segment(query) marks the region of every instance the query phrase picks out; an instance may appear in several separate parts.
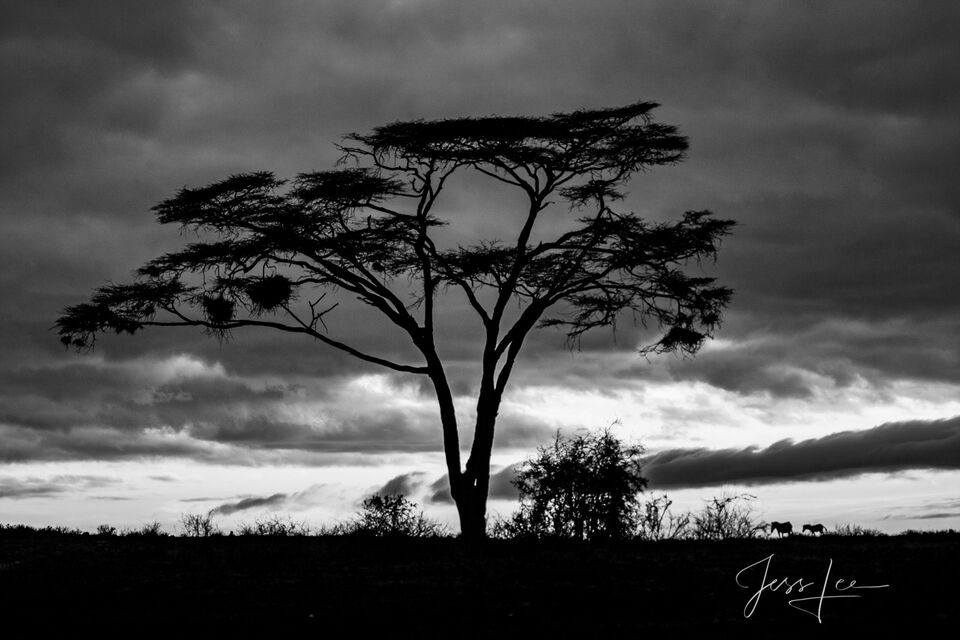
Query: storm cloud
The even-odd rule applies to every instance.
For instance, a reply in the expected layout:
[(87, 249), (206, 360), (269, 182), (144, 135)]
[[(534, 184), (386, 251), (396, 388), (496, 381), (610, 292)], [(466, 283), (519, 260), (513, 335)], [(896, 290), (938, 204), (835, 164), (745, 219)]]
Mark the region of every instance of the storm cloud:
[(378, 490), (375, 493), (382, 496), (388, 496), (398, 494), (406, 497), (411, 495), (424, 484), (424, 472), (409, 472), (394, 477), (389, 480)]
[[(46, 497), (53, 497), (67, 492), (82, 491), (115, 485), (119, 483), (117, 479), (104, 476), (88, 475), (57, 475), (49, 478), (30, 477), (20, 478), (6, 476), (0, 477), (0, 498), (11, 498), (16, 499)], [(98, 499), (116, 499), (108, 496), (94, 497)]]
[(285, 504), (288, 498), (287, 494), (278, 493), (264, 497), (250, 497), (244, 498), (235, 502), (225, 503), (217, 506), (210, 510), (209, 514), (230, 515), (242, 511), (261, 508), (273, 508), (281, 506)]
[[(430, 384), (390, 382), (382, 392), (348, 388), (374, 366), (292, 336), (239, 331), (222, 344), (195, 330), (149, 330), (135, 336), (104, 336), (93, 355), (63, 351), (50, 328), (64, 307), (82, 302), (97, 285), (128, 280), (140, 264), (191, 239), (156, 223), (149, 208), (186, 185), (197, 186), (243, 170), (271, 170), (284, 177), (335, 166), (339, 136), (397, 120), (497, 114), (539, 114), (656, 99), (655, 118), (679, 126), (692, 145), (686, 162), (637, 176), (622, 206), (658, 221), (704, 207), (740, 223), (706, 271), (736, 291), (717, 344), (690, 360), (622, 358), (652, 336), (625, 318), (616, 331), (585, 335), (578, 358), (564, 350), (563, 336), (548, 329), (531, 336), (518, 363), (512, 388), (548, 383), (569, 391), (641, 388), (650, 381), (693, 382), (762, 402), (817, 403), (822, 391), (865, 385), (883, 392), (899, 380), (957, 388), (960, 374), (960, 185), (950, 169), (960, 142), (956, 3), (794, 2), (637, 2), (621, 0), (440, 4), (432, 1), (323, 3), (100, 2), (93, 8), (46, 0), (10, 4), (0, 25), (0, 128), (0, 352), (0, 462), (184, 457), (207, 462), (247, 462), (266, 455), (437, 452), (441, 445)], [(664, 486), (838, 475), (944, 461), (929, 444), (896, 441), (882, 448), (880, 434), (902, 433), (890, 426), (757, 450), (678, 450), (660, 453), (648, 463)], [(478, 325), (462, 298), (442, 298), (439, 340), (460, 406), (475, 404)], [(474, 243), (482, 231), (514, 228), (509, 198), (484, 183), (466, 180), (452, 184), (442, 213), (457, 223), (455, 239)], [(346, 296), (329, 332), (377, 354), (405, 360), (417, 358), (407, 341)], [(537, 416), (504, 411), (496, 446), (530, 446), (543, 441), (555, 427)], [(200, 373), (164, 376), (159, 373), (179, 358), (198, 365)], [(859, 463), (849, 442), (877, 448), (873, 458)], [(509, 481), (501, 470), (490, 495), (509, 496)], [(914, 436), (956, 423), (917, 422)], [(570, 215), (556, 206), (549, 221)]]
[[(249, 464), (258, 458), (311, 460), (331, 461), (323, 456), (428, 452), (440, 451), (442, 442), (432, 398), (416, 387), (388, 377), (368, 383), (348, 378), (268, 380), (228, 374), (223, 366), (186, 356), (135, 362), (81, 361), (58, 366), (22, 368), (0, 372), (0, 385), (5, 395), (0, 401), (1, 462), (80, 459), (115, 460), (157, 457), (186, 457), (213, 463)], [(538, 442), (550, 428), (544, 423), (506, 411), (500, 441), (505, 446), (522, 446)]]
[[(509, 465), (498, 470), (491, 472), (489, 483), (488, 497), (492, 499), (505, 500), (517, 500), (520, 494), (513, 483), (516, 473), (516, 465)], [(428, 502), (439, 503), (453, 503), (449, 487), (449, 477), (445, 475), (430, 484), (431, 493), (428, 497)]]
[(789, 481), (818, 481), (857, 476), (866, 473), (893, 473), (916, 469), (960, 470), (960, 417), (947, 420), (888, 423), (863, 431), (842, 431), (820, 438), (801, 441), (783, 440), (765, 448), (727, 449), (678, 449), (662, 451), (646, 458), (643, 465), (643, 474), (648, 478), (650, 489), (688, 488), (734, 484), (756, 485)]

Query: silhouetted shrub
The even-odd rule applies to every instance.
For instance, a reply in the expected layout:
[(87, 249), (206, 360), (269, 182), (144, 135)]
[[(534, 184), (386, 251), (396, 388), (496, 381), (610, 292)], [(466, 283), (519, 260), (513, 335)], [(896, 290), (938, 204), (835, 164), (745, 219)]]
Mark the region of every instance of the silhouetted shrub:
[(446, 526), (424, 516), (423, 512), (418, 509), (416, 504), (400, 494), (374, 495), (367, 498), (361, 503), (361, 511), (355, 519), (342, 525), (339, 529), (340, 533), (350, 535), (364, 535), (378, 537), (440, 537), (450, 534)]
[(691, 538), (702, 540), (715, 540), (735, 538), (756, 538), (764, 529), (765, 525), (756, 521), (753, 515), (753, 509), (749, 502), (757, 497), (747, 494), (741, 494), (732, 496), (713, 497), (707, 503), (702, 511), (692, 514)]
[(552, 446), (539, 448), (535, 457), (527, 460), (518, 467), (514, 484), (520, 492), (520, 509), (509, 520), (494, 522), (491, 534), (495, 537), (558, 537), (578, 539), (622, 539), (632, 537), (636, 532), (641, 514), (639, 495), (647, 483), (641, 475), (640, 461), (644, 449), (638, 445), (626, 445), (608, 430), (566, 438), (557, 433)]
[(80, 535), (84, 534), (81, 530), (62, 525), (55, 525), (51, 526), (46, 526), (39, 530), (41, 532), (47, 534), (71, 536)]
[(111, 536), (116, 535), (117, 531), (116, 527), (106, 524), (102, 524), (97, 526), (96, 531), (97, 535), (104, 536)]
[(311, 535), (312, 531), (309, 525), (302, 521), (294, 521), (289, 517), (285, 519), (278, 515), (275, 515), (257, 520), (252, 524), (242, 523), (237, 530), (238, 535), (245, 536), (274, 536), (278, 537), (305, 536)]
[(508, 517), (498, 517), (489, 523), (487, 535), (491, 538), (496, 539), (535, 539), (545, 535), (541, 527), (535, 525), (529, 515), (529, 510), (522, 508)]
[(844, 523), (837, 525), (825, 535), (851, 537), (876, 537), (886, 535), (877, 529), (861, 527), (861, 525)]
[(120, 535), (127, 536), (156, 537), (162, 537), (167, 535), (163, 530), (160, 522), (156, 521), (152, 521), (144, 524), (138, 529), (124, 529)]
[(86, 535), (86, 533), (78, 529), (60, 525), (54, 526), (47, 526), (39, 528), (21, 524), (8, 524), (4, 525), (0, 525), (0, 533), (13, 537), (61, 536), (75, 536)]
[(639, 516), (636, 534), (639, 539), (650, 540), (682, 539), (691, 536), (690, 524), (693, 517), (691, 513), (675, 514), (671, 511), (672, 501), (664, 494), (652, 498), (644, 502)]
[(208, 537), (221, 535), (222, 532), (215, 522), (212, 514), (199, 514), (183, 513), (180, 519), (180, 527), (185, 537)]
[(0, 527), (0, 534), (10, 537), (28, 537), (36, 535), (39, 532), (34, 528), (27, 525), (19, 524), (2, 524)]
[(926, 536), (931, 537), (949, 535), (956, 535), (958, 531), (951, 528), (949, 529), (936, 529), (924, 530), (908, 529), (901, 532), (897, 535), (906, 536)]

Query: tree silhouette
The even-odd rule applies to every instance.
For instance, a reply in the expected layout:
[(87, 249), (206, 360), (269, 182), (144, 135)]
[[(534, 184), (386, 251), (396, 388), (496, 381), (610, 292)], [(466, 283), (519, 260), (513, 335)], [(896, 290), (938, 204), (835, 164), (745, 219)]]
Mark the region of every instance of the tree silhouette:
[(356, 519), (340, 527), (337, 532), (352, 535), (380, 537), (410, 537), (417, 538), (446, 536), (446, 528), (440, 523), (425, 517), (415, 504), (400, 493), (384, 495), (376, 494), (369, 496), (362, 501), (361, 510)]
[(500, 526), (506, 536), (559, 537), (581, 540), (596, 539), (624, 539), (635, 535), (643, 514), (638, 495), (648, 484), (641, 474), (641, 457), (644, 451), (641, 446), (624, 444), (608, 428), (601, 432), (567, 437), (557, 434), (552, 446), (540, 448), (535, 456), (525, 461), (517, 468), (514, 483), (519, 492), (520, 510)]
[[(185, 188), (153, 208), (159, 220), (199, 232), (204, 240), (155, 259), (140, 268), (135, 283), (101, 286), (87, 303), (66, 308), (57, 323), (62, 343), (81, 349), (91, 347), (98, 331), (136, 332), (147, 326), (195, 326), (219, 336), (242, 327), (259, 327), (299, 334), (386, 369), (427, 377), (436, 392), (451, 491), (465, 537), (484, 536), (490, 460), (497, 413), (525, 338), (536, 326), (560, 326), (573, 344), (589, 329), (613, 325), (620, 314), (630, 311), (641, 323), (653, 322), (663, 334), (640, 351), (695, 353), (716, 328), (732, 292), (709, 278), (685, 273), (684, 266), (716, 257), (719, 241), (735, 224), (704, 211), (688, 211), (677, 221), (656, 224), (614, 209), (622, 187), (637, 171), (681, 160), (688, 144), (674, 127), (654, 122), (649, 115), (657, 103), (639, 102), (622, 107), (577, 111), (540, 117), (493, 117), (397, 122), (345, 137), (343, 165), (335, 170), (300, 174), (290, 182), (266, 172), (239, 174), (198, 189)], [(451, 175), (470, 170), (518, 190), (524, 198), (519, 234), (510, 243), (484, 239), (470, 246), (443, 247), (437, 238), (441, 197)], [(453, 396), (435, 338), (436, 304), (447, 290), (459, 291), (478, 317), (482, 330), (481, 368), (472, 445), (464, 468)], [(328, 332), (323, 320), (337, 306), (324, 297), (333, 290), (351, 294), (391, 322), (423, 358), (413, 365), (391, 360)], [(564, 225), (537, 226), (549, 206), (577, 211)]]

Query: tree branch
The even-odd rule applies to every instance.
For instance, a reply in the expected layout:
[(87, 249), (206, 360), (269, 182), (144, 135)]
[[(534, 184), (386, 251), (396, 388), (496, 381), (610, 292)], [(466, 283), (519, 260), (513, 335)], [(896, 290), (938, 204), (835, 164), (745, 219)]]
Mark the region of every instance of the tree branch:
[(247, 326), (256, 327), (265, 327), (290, 333), (306, 334), (332, 347), (347, 353), (362, 360), (401, 372), (425, 375), (429, 373), (429, 369), (425, 366), (415, 366), (396, 363), (386, 359), (363, 352), (346, 344), (330, 338), (316, 331), (301, 321), (301, 326), (292, 326), (276, 322), (249, 319), (232, 321), (225, 323), (212, 323), (208, 321), (188, 318), (176, 309), (170, 308), (164, 308), (168, 311), (181, 318), (180, 322), (173, 322), (153, 320), (141, 321), (143, 326), (197, 326), (216, 331), (226, 331)]

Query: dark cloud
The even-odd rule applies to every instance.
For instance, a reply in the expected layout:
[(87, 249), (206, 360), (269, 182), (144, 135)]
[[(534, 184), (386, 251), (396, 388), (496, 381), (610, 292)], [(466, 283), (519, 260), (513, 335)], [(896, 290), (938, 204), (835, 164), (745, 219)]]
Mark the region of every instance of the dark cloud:
[[(818, 388), (906, 379), (960, 384), (960, 269), (960, 187), (949, 169), (960, 142), (957, 25), (960, 9), (952, 3), (928, 3), (922, 9), (894, 3), (633, 2), (629, 0), (446, 4), (427, 2), (276, 3), (100, 2), (94, 8), (47, 0), (9, 6), (0, 29), (0, 120), (4, 143), (0, 148), (0, 421), (4, 461), (175, 455), (210, 460), (213, 442), (256, 450), (334, 452), (437, 451), (436, 416), (366, 407), (339, 416), (323, 431), (279, 411), (299, 393), (290, 378), (314, 380), (309, 392), (326, 401), (324, 390), (374, 367), (299, 338), (265, 331), (238, 332), (223, 345), (194, 330), (150, 330), (133, 337), (104, 336), (95, 355), (111, 365), (160, 361), (180, 353), (223, 365), (228, 377), (143, 385), (123, 367), (100, 366), (61, 348), (50, 328), (63, 307), (83, 301), (94, 286), (127, 279), (142, 262), (191, 239), (156, 224), (148, 208), (185, 185), (201, 185), (234, 172), (268, 168), (284, 176), (333, 166), (339, 135), (402, 119), (560, 111), (653, 99), (663, 103), (656, 117), (679, 126), (693, 144), (687, 162), (638, 176), (624, 205), (657, 220), (706, 206), (741, 223), (708, 270), (737, 291), (721, 335), (733, 345), (688, 360), (610, 366), (603, 358), (631, 351), (648, 335), (625, 319), (615, 334), (594, 331), (579, 344), (588, 358), (569, 357), (557, 331), (538, 331), (525, 346), (516, 379), (600, 390), (650, 379), (698, 380), (733, 392), (803, 400), (816, 399)], [(455, 179), (443, 204), (452, 244), (514, 229), (510, 197), (483, 181)], [(443, 300), (439, 341), (457, 394), (468, 396), (476, 387), (478, 325), (456, 293)], [(418, 361), (407, 340), (347, 298), (330, 323), (331, 334), (390, 358)], [(496, 446), (541, 442), (546, 426), (504, 415)], [(556, 208), (545, 219), (556, 225), (568, 213)]]
[[(70, 419), (60, 416), (33, 416), (28, 426), (0, 426), (0, 436), (5, 440), (0, 454), (0, 462), (56, 461), (63, 460), (116, 460), (167, 457), (188, 458), (219, 464), (252, 464), (256, 459), (295, 460), (315, 464), (327, 464), (335, 460), (332, 456), (405, 452), (440, 451), (440, 435), (437, 429), (422, 430), (398, 412), (344, 419), (336, 429), (319, 433), (314, 425), (286, 422), (262, 415), (247, 419), (234, 417), (224, 410), (217, 422), (160, 427), (144, 426), (143, 420), (112, 426), (99, 426), (95, 423), (60, 428)], [(118, 415), (100, 414), (116, 420)]]
[[(332, 454), (440, 451), (442, 442), (432, 398), (415, 395), (419, 408), (367, 407), (358, 412), (357, 403), (368, 402), (368, 391), (350, 389), (348, 379), (309, 380), (309, 385), (229, 376), (222, 366), (189, 357), (114, 363), (92, 358), (61, 366), (0, 369), (0, 433), (6, 437), (0, 460), (128, 459), (149, 456), (193, 457), (209, 461), (243, 460), (246, 452)], [(541, 441), (549, 427), (544, 423), (505, 412), (497, 437), (498, 446), (523, 446)], [(387, 378), (387, 395), (411, 393), (399, 379)], [(304, 409), (295, 413), (316, 416), (312, 419), (292, 420), (283, 416), (301, 405)], [(213, 445), (229, 445), (233, 450), (218, 449)]]
[(250, 457), (238, 452), (216, 451), (199, 443), (173, 437), (168, 433), (153, 431), (134, 433), (104, 428), (92, 428), (61, 431), (39, 431), (0, 425), (0, 437), (5, 442), (0, 452), (0, 463), (14, 463), (40, 461), (97, 460), (120, 460), (165, 457), (191, 458), (201, 461), (227, 463), (242, 463)]
[[(779, 397), (810, 398), (821, 387), (843, 389), (857, 382), (866, 382), (881, 388), (890, 380), (905, 379), (932, 382), (960, 383), (960, 358), (950, 343), (960, 329), (960, 321), (948, 318), (911, 321), (901, 317), (885, 320), (824, 318), (788, 330), (767, 326), (746, 333), (723, 349), (707, 349), (694, 359), (663, 359), (663, 365), (674, 379), (699, 380), (720, 388), (745, 394), (763, 392)], [(636, 376), (643, 376), (638, 362)]]
[(61, 493), (65, 490), (63, 486), (59, 484), (37, 481), (26, 481), (26, 482), (11, 478), (5, 478), (0, 481), (0, 498), (22, 498), (45, 497)]
[(230, 515), (242, 511), (261, 508), (273, 508), (281, 506), (287, 502), (288, 498), (287, 494), (277, 493), (272, 495), (264, 497), (248, 497), (235, 502), (221, 504), (210, 510), (209, 514)]
[(97, 8), (66, 5), (50, 0), (8, 7), (0, 34), (0, 44), (4, 49), (2, 72), (9, 89), (2, 103), (3, 120), (29, 126), (12, 127), (0, 168), (0, 175), (22, 174), (34, 166), (48, 167), (78, 158), (85, 138), (92, 143), (96, 138), (85, 133), (143, 133), (153, 128), (171, 105), (158, 80), (189, 68), (195, 60), (199, 33), (212, 27), (189, 2), (172, 1), (161, 7), (145, 2), (102, 2)]
[[(509, 500), (518, 500), (519, 494), (513, 483), (515, 477), (517, 465), (509, 465), (491, 473), (490, 478), (488, 497), (492, 499)], [(445, 475), (430, 484), (431, 493), (428, 498), (428, 502), (435, 503), (453, 503), (449, 487), (449, 475)]]
[(405, 496), (410, 496), (425, 483), (423, 472), (411, 472), (399, 475), (389, 480), (378, 490), (374, 493), (384, 496), (399, 494)]
[(960, 469), (960, 417), (947, 420), (886, 423), (868, 430), (839, 432), (821, 438), (802, 441), (783, 440), (763, 449), (752, 447), (744, 449), (676, 449), (659, 452), (645, 459), (643, 470), (651, 489), (684, 488), (736, 484), (762, 484), (789, 481), (817, 481), (856, 476), (863, 473), (884, 472), (888, 473), (914, 469)]
[(511, 465), (491, 474), (489, 493), (490, 498), (495, 499), (513, 500), (518, 498), (519, 494), (517, 489), (513, 483), (516, 476), (516, 470), (518, 465)]
[[(931, 82), (956, 69), (960, 46), (952, 35), (952, 27), (960, 18), (960, 10), (950, 4), (930, 11), (898, 3), (875, 4), (859, 2), (841, 4), (815, 2), (788, 7), (775, 2), (757, 12), (764, 17), (764, 29), (756, 31), (755, 41), (767, 55), (758, 61), (767, 79), (794, 89), (797, 93), (857, 111), (889, 113), (911, 116), (922, 114), (945, 115), (960, 98), (960, 91), (954, 83)], [(870, 28), (851, 28), (861, 23), (866, 8), (872, 10)], [(784, 10), (790, 11), (790, 22), (778, 19)], [(831, 69), (829, 74), (822, 73), (822, 69)]]
[[(0, 499), (6, 498), (19, 499), (23, 498), (54, 497), (65, 493), (100, 488), (117, 484), (118, 479), (93, 475), (58, 475), (48, 478), (26, 477), (28, 478), (0, 477)], [(101, 499), (112, 499), (110, 498), (97, 498)]]
[(952, 512), (945, 512), (925, 514), (916, 516), (917, 519), (933, 519), (954, 518), (960, 515), (960, 510)]
[(918, 505), (905, 506), (901, 505), (890, 505), (887, 514), (883, 516), (883, 520), (937, 519), (960, 516), (960, 498), (953, 498), (944, 500), (927, 500)]
[[(76, 439), (75, 451), (82, 451), (85, 444), (97, 446), (95, 441), (85, 442), (86, 438), (109, 432), (119, 432), (120, 439), (112, 438), (101, 446), (104, 452), (145, 452), (138, 446), (150, 441), (157, 445), (156, 453), (188, 453), (189, 443), (168, 437), (195, 430), (197, 439), (256, 440), (263, 427), (255, 412), (263, 407), (281, 403), (296, 388), (272, 386), (255, 387), (224, 377), (216, 367), (194, 360), (168, 361), (168, 367), (186, 366), (195, 370), (180, 373), (158, 374), (164, 363), (129, 363), (119, 366), (96, 362), (71, 364), (64, 367), (25, 367), (11, 371), (0, 370), (0, 381), (5, 382), (8, 391), (0, 401), (0, 424), (34, 438), (48, 440), (44, 447), (49, 456), (54, 440), (68, 446), (71, 438)], [(164, 382), (163, 375), (172, 375), (175, 381)], [(250, 418), (242, 418), (245, 412), (253, 413)]]
[(429, 502), (438, 503), (448, 503), (452, 504), (453, 502), (449, 487), (449, 474), (445, 474), (432, 483), (431, 482), (430, 488), (433, 492), (428, 499)]

